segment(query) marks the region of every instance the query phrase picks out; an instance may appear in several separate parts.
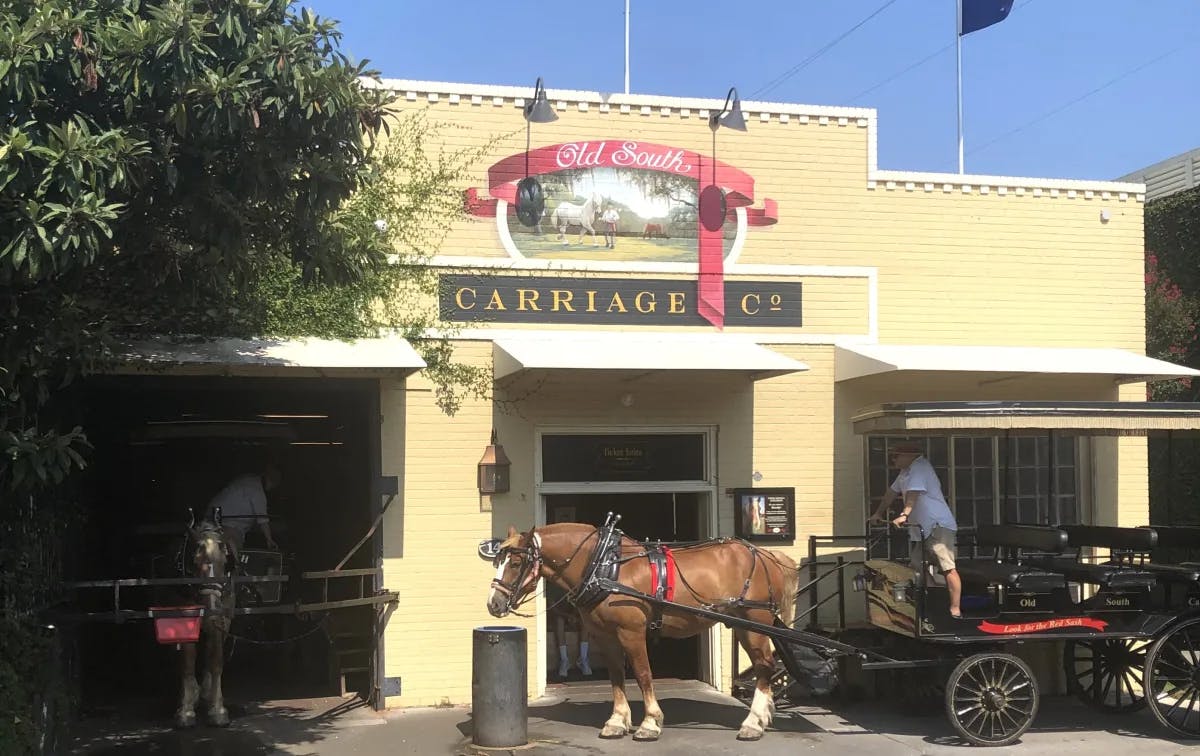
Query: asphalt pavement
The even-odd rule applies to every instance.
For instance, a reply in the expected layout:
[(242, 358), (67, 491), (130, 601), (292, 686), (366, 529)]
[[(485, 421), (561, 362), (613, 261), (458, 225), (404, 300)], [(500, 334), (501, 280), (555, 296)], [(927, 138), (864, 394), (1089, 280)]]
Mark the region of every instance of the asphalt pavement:
[[(655, 681), (667, 722), (658, 743), (600, 740), (597, 732), (611, 710), (608, 684), (592, 682), (551, 686), (547, 697), (529, 704), (528, 745), (515, 749), (483, 749), (472, 746), (472, 719), (468, 707), (410, 709), (375, 712), (358, 701), (333, 698), (289, 700), (231, 707), (235, 722), (229, 727), (174, 731), (162, 716), (131, 713), (83, 721), (72, 753), (108, 756), (360, 756), (519, 754), (581, 756), (638, 752), (661, 754), (750, 754), (765, 756), (802, 753), (910, 756), (917, 754), (964, 754), (972, 747), (961, 741), (937, 706), (921, 713), (909, 713), (891, 701), (873, 701), (831, 706), (818, 701), (779, 710), (772, 727), (760, 742), (737, 742), (736, 731), (747, 710), (744, 704), (700, 683), (687, 681)], [(1034, 725), (1015, 746), (987, 749), (989, 756), (1013, 753), (1061, 756), (1108, 754), (1136, 751), (1139, 756), (1200, 753), (1200, 742), (1173, 741), (1148, 711), (1122, 716), (1097, 713), (1070, 697), (1045, 697)], [(641, 711), (634, 684), (629, 686), (636, 724)]]

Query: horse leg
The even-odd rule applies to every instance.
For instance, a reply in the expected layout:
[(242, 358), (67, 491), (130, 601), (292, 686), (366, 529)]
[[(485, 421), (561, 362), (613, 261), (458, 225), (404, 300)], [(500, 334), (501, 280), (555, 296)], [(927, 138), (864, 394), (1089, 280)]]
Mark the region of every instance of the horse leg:
[(770, 640), (765, 636), (739, 629), (735, 634), (751, 660), (756, 677), (756, 687), (749, 713), (741, 725), (738, 735), (738, 740), (757, 740), (761, 738), (772, 719), (775, 707), (771, 685), (771, 681), (775, 668), (774, 659)]
[(213, 621), (214, 626), (209, 630), (206, 661), (207, 665), (206, 678), (209, 684), (208, 701), (208, 713), (211, 723), (218, 726), (225, 726), (229, 724), (229, 717), (223, 702), (222, 678), (224, 659), (224, 642), (228, 628), (226, 618), (219, 618)]
[(652, 674), (646, 645), (645, 628), (640, 626), (635, 629), (619, 629), (618, 634), (621, 644), (630, 660), (643, 697), (645, 708), (645, 716), (634, 735), (634, 740), (643, 741), (653, 741), (658, 739), (661, 734), (664, 719), (664, 715), (656, 700), (653, 688)]
[(195, 707), (199, 694), (199, 687), (195, 677), (196, 643), (181, 644), (181, 685), (180, 706), (176, 713), (176, 726), (183, 728), (190, 728), (196, 725)]
[(599, 645), (606, 661), (613, 692), (613, 712), (601, 730), (600, 737), (608, 739), (621, 739), (632, 730), (632, 712), (625, 691), (625, 656), (621, 645), (615, 636), (602, 635), (592, 630), (591, 635), (594, 643)]

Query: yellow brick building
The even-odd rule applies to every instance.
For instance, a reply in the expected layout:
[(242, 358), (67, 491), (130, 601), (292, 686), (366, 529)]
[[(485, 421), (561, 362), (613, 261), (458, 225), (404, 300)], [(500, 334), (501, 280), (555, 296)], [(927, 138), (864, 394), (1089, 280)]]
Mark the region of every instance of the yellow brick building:
[[(735, 532), (734, 488), (794, 488), (794, 538), (778, 546), (798, 559), (806, 555), (808, 535), (861, 533), (869, 502), (881, 493), (885, 439), (856, 435), (850, 419), (858, 408), (882, 402), (930, 400), (1142, 400), (1147, 377), (1191, 373), (1144, 357), (1143, 187), (1139, 184), (889, 171), (877, 166), (877, 115), (870, 109), (745, 102), (746, 132), (722, 128), (715, 135), (716, 161), (728, 204), (721, 230), (707, 233), (695, 207), (712, 176), (714, 139), (708, 119), (725, 101), (551, 90), (556, 122), (530, 124), (532, 169), (549, 198), (540, 229), (523, 226), (511, 211), (515, 184), (525, 173), (527, 88), (388, 80), (402, 111), (426, 111), (450, 149), (497, 140), (466, 190), (474, 217), (457, 223), (431, 263), (446, 277), (440, 303), (454, 329), (459, 360), (495, 369), (494, 398), (467, 403), (454, 418), (440, 413), (421, 374), (380, 383), (382, 473), (400, 477), (402, 492), (382, 523), (385, 584), (401, 596), (384, 632), (384, 676), (403, 681), (388, 706), (459, 704), (471, 700), (471, 629), (494, 622), (483, 606), (493, 567), (473, 555), (478, 541), (566, 516), (594, 520), (607, 510), (624, 511), (631, 535), (659, 538), (732, 536)], [(1148, 519), (1145, 440), (993, 438), (931, 441), (930, 453), (965, 525), (1013, 515), (1138, 526)], [(718, 629), (694, 644), (666, 651), (678, 673), (730, 688), (730, 633)], [(477, 491), (476, 466), (493, 430), (512, 462), (510, 490), (488, 497)], [(507, 618), (530, 629), (530, 695), (541, 694), (551, 673), (542, 598), (535, 619)], [(725, 293), (725, 318), (697, 315), (701, 258), (707, 252), (705, 275), (718, 277)], [(629, 464), (582, 458), (598, 447), (620, 454), (687, 458), (679, 464)], [(602, 229), (604, 205), (615, 206), (620, 218), (611, 248)], [(590, 209), (595, 235), (579, 225)]]

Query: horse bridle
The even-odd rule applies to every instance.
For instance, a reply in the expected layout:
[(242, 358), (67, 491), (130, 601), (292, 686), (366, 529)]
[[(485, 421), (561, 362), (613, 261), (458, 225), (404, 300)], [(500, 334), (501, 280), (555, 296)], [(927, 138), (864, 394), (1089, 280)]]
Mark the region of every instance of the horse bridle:
[[(540, 576), (540, 571), (543, 561), (538, 538), (534, 529), (528, 534), (522, 536), (517, 545), (502, 548), (495, 558), (494, 565), (498, 568), (514, 555), (524, 556), (519, 572), (511, 582), (504, 582), (498, 574), (491, 582), (491, 587), (506, 598), (505, 610), (509, 613), (518, 614), (515, 610), (527, 601), (534, 591), (527, 588), (531, 583), (535, 585)], [(527, 537), (529, 542), (527, 546), (520, 545)]]

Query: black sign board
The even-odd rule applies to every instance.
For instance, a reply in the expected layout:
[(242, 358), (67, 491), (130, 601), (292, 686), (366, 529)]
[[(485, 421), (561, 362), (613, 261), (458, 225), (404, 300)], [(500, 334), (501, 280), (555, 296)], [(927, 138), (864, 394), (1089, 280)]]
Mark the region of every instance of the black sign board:
[(705, 438), (702, 434), (631, 434), (575, 435), (544, 434), (542, 438), (542, 456), (543, 478), (545, 482), (605, 482), (628, 481), (704, 480)]
[[(569, 323), (613, 325), (660, 325), (705, 326), (710, 324), (697, 312), (697, 285), (693, 279), (583, 278), (442, 274), (439, 279), (439, 303), (441, 318), (448, 322)], [(756, 281), (737, 280), (724, 282), (725, 326), (798, 327), (802, 325), (802, 282)]]
[(734, 490), (735, 535), (746, 540), (757, 541), (792, 542), (795, 538), (795, 488), (740, 488)]

